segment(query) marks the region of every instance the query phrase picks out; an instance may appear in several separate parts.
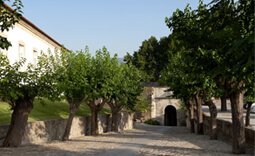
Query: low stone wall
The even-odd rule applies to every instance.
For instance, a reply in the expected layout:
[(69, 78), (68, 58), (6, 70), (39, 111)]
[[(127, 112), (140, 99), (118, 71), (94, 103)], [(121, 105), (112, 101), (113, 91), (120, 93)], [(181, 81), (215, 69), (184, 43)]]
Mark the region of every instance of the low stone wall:
[[(23, 135), (22, 145), (29, 144), (35, 144), (48, 142), (54, 140), (61, 140), (62, 137), (64, 133), (65, 128), (67, 121), (67, 119), (55, 119), (53, 120), (40, 121), (30, 122), (27, 124), (24, 136)], [(73, 120), (70, 134), (70, 138), (72, 138), (86, 135), (90, 135), (91, 116), (83, 116), (81, 117), (75, 117)], [(133, 129), (134, 125), (134, 113), (130, 113), (124, 112), (118, 114), (118, 130), (120, 131), (128, 129)], [(111, 130), (111, 115), (109, 114), (105, 114), (103, 115), (99, 115), (98, 125), (99, 129), (99, 134), (101, 134), (107, 132)], [(0, 125), (0, 145), (2, 145), (2, 143), (6, 135), (9, 125)]]
[[(226, 121), (221, 119), (217, 119), (217, 135), (218, 139), (227, 140), (232, 140), (232, 123), (230, 121)], [(251, 147), (255, 148), (255, 128), (245, 127), (245, 137), (247, 145)], [(210, 135), (210, 116), (208, 116), (205, 114), (203, 114), (203, 126), (204, 134)]]

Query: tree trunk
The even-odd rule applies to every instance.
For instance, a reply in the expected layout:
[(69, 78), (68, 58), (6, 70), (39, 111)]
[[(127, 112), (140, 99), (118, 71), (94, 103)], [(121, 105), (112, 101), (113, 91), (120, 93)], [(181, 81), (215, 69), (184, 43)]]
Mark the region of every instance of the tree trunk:
[(232, 140), (233, 138), (232, 152), (236, 154), (244, 154), (246, 149), (245, 148), (245, 138), (243, 116), (243, 108), (240, 104), (240, 93), (236, 92), (231, 92), (229, 98), (230, 96), (232, 114), (232, 133), (233, 131)]
[(101, 97), (100, 99), (94, 100), (87, 105), (90, 107), (91, 111), (91, 135), (97, 135), (99, 134), (98, 129), (98, 113), (102, 110), (104, 106), (108, 101), (108, 99), (104, 99), (104, 101)]
[(213, 100), (208, 100), (207, 102), (206, 100), (206, 104), (209, 106), (210, 116), (211, 121), (210, 124), (210, 139), (215, 140), (217, 139), (217, 119), (216, 121), (217, 117), (217, 109), (216, 105), (211, 101)]
[(25, 95), (24, 99), (19, 99), (16, 101), (16, 105), (12, 114), (11, 122), (8, 130), (7, 134), (3, 143), (3, 147), (18, 147), (21, 145), (23, 134), (24, 136), (25, 128), (27, 124), (28, 117), (33, 108), (33, 104), (31, 99), (26, 96)]
[(217, 76), (216, 81), (221, 88), (227, 93), (228, 93), (230, 100), (231, 104), (232, 124), (232, 152), (235, 154), (244, 154), (246, 150), (245, 143), (245, 132), (243, 118), (243, 108), (242, 104), (243, 98), (243, 94), (239, 93), (238, 88), (239, 90), (241, 86), (244, 86), (243, 82), (239, 82), (239, 84), (236, 83), (233, 79), (231, 80), (225, 79), (225, 80), (224, 84), (221, 84), (220, 79), (220, 77), (218, 77)]
[(62, 138), (62, 141), (66, 141), (69, 140), (69, 137), (71, 129), (73, 119), (76, 113), (79, 108), (80, 104), (84, 101), (82, 100), (75, 103), (74, 104), (70, 98), (69, 100), (67, 100), (69, 104), (69, 115), (65, 130), (64, 134)]
[(117, 125), (118, 118), (118, 114), (117, 114), (122, 108), (123, 104), (120, 102), (116, 103), (114, 100), (113, 102), (109, 102), (108, 105), (110, 106), (112, 114), (112, 120), (111, 127), (111, 131), (116, 131), (117, 133), (118, 129), (118, 123)]
[(203, 134), (203, 121), (202, 106), (202, 101), (201, 96), (200, 98), (198, 94), (196, 94), (196, 98), (195, 99), (196, 103), (196, 107), (197, 111), (196, 112), (197, 119), (197, 123), (196, 127), (197, 125), (197, 130), (196, 134)]
[(250, 114), (252, 103), (253, 102), (248, 102), (248, 105), (246, 115), (246, 119), (245, 126), (250, 127), (251, 127), (250, 122)]
[(221, 97), (221, 111), (227, 111), (227, 101), (226, 103), (227, 99), (226, 97)]
[(96, 109), (92, 109), (94, 110), (91, 110), (91, 135), (98, 135), (99, 134), (98, 131), (98, 111), (97, 113)]
[(72, 122), (76, 112), (75, 110), (72, 111), (70, 111), (69, 114), (68, 120), (66, 126), (64, 134), (62, 138), (62, 141), (66, 141), (70, 139), (69, 138)]
[(118, 130), (118, 125), (117, 123), (118, 119), (117, 121), (118, 117), (117, 119), (118, 115), (118, 112), (116, 111), (112, 111), (112, 120), (111, 127), (111, 131), (113, 131), (117, 132)]
[(191, 133), (195, 133), (194, 120), (194, 107), (193, 103), (189, 102), (189, 111), (190, 121), (190, 125), (191, 127), (190, 126)]

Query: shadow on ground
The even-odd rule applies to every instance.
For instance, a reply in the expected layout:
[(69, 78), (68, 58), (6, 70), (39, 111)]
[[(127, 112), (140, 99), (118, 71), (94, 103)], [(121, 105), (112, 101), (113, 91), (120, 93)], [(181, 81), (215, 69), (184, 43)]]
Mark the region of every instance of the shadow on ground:
[[(85, 136), (77, 138), (74, 138), (69, 141), (65, 142), (55, 141), (49, 143), (38, 145), (23, 146), (19, 148), (0, 148), (0, 155), (23, 155), (52, 155), (56, 156), (69, 155), (96, 155), (107, 151), (116, 148), (120, 147), (124, 144), (130, 146), (130, 147), (135, 146), (141, 147), (141, 149), (135, 154), (140, 155), (232, 155), (232, 148), (231, 143), (226, 141), (212, 140), (209, 139), (209, 136), (203, 135), (197, 135), (190, 133), (188, 128), (182, 127), (175, 127), (153, 126), (142, 124), (136, 124), (136, 128), (133, 130), (127, 130), (122, 133), (117, 133), (111, 132), (107, 133), (97, 136)], [(130, 143), (131, 140), (136, 139), (142, 139), (147, 138), (150, 140), (144, 144), (134, 142)], [(254, 154), (252, 150), (248, 148), (247, 153), (249, 156)], [(164, 128), (168, 129), (162, 133), (157, 131)], [(156, 137), (148, 138), (151, 134), (156, 134)]]

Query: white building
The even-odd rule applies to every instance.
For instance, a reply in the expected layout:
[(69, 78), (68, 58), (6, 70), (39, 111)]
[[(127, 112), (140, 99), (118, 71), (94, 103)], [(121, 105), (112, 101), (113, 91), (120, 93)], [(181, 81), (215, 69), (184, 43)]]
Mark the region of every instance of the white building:
[[(0, 32), (0, 36), (5, 37), (6, 37), (8, 41), (10, 41), (12, 45), (8, 50), (4, 50), (0, 49), (4, 54), (8, 57), (11, 64), (19, 60), (23, 57), (26, 58), (26, 62), (22, 68), (19, 70), (24, 71), (26, 68), (28, 63), (37, 64), (37, 58), (40, 54), (42, 50), (44, 54), (45, 53), (49, 50), (51, 50), (51, 52), (54, 52), (55, 48), (60, 49), (62, 45), (48, 35), (28, 20), (25, 17), (21, 16), (20, 21), (16, 23), (14, 27), (8, 31)], [(11, 10), (13, 9), (8, 6), (9, 5), (4, 4), (4, 6)]]

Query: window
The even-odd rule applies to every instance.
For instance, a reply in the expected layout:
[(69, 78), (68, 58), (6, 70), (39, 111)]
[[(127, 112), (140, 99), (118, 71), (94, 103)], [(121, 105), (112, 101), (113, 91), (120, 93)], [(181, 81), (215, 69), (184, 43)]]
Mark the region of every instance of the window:
[(36, 49), (34, 47), (33, 52), (33, 63), (34, 67), (37, 67), (38, 59), (37, 61), (38, 55), (38, 53)]
[(22, 58), (26, 58), (25, 57), (24, 45), (21, 45), (20, 43), (19, 48), (19, 62)]
[[(19, 51), (18, 49), (19, 53), (19, 60), (20, 62), (22, 58), (25, 58), (25, 49), (24, 44), (19, 44)], [(20, 69), (21, 71), (25, 71), (25, 62), (22, 67)]]

